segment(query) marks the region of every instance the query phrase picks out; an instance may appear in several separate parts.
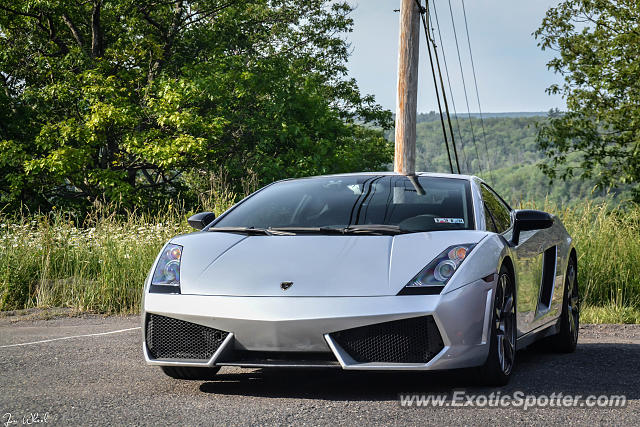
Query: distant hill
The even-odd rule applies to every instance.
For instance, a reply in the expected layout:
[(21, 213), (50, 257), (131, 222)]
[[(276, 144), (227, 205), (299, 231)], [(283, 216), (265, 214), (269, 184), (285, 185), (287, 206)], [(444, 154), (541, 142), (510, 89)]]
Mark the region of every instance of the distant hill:
[[(499, 112), (497, 113), (483, 113), (482, 116), (484, 118), (511, 118), (534, 117), (546, 117), (548, 113), (546, 112)], [(417, 119), (418, 123), (426, 121), (439, 120), (439, 114), (432, 111), (428, 113), (419, 113)], [(459, 120), (468, 119), (469, 114), (473, 118), (480, 118), (480, 113), (458, 113)]]
[[(509, 118), (532, 117), (545, 117), (549, 114), (546, 112), (502, 112), (498, 113), (482, 113), (483, 118)], [(481, 114), (477, 113), (471, 113), (471, 116), (475, 118), (479, 118)], [(458, 114), (458, 116), (464, 117), (468, 116), (465, 114)]]
[[(558, 204), (574, 204), (589, 199), (601, 199), (607, 193), (600, 190), (594, 192), (595, 185), (594, 181), (583, 181), (576, 178), (568, 182), (557, 180), (551, 185), (537, 165), (545, 158), (536, 145), (537, 125), (546, 121), (546, 113), (492, 113), (484, 114), (484, 132), (486, 136), (486, 146), (481, 121), (472, 114), (471, 122), (466, 114), (453, 117), (453, 122), (462, 173), (467, 173), (481, 176), (511, 203), (515, 205), (521, 201), (534, 201), (541, 204), (546, 198)], [(450, 172), (439, 115), (432, 113), (418, 114), (416, 169), (421, 171)], [(629, 195), (623, 191), (613, 191), (609, 195), (618, 198), (624, 198)], [(388, 137), (394, 138), (391, 132)]]

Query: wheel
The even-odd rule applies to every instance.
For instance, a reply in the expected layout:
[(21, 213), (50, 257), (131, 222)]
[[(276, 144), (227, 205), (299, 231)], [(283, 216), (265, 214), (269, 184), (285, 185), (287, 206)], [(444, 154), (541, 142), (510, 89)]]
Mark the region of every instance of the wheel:
[(495, 293), (490, 340), (490, 350), (485, 364), (478, 369), (478, 380), (484, 385), (499, 386), (506, 385), (509, 381), (514, 366), (516, 350), (516, 305), (515, 284), (512, 276), (507, 267), (503, 265), (500, 270), (499, 277)]
[(165, 366), (160, 367), (164, 373), (169, 376), (176, 379), (189, 380), (212, 380), (220, 368), (218, 367), (211, 368), (195, 367), (185, 367)]
[(558, 352), (569, 353), (575, 351), (577, 345), (579, 326), (579, 293), (577, 277), (577, 263), (574, 257), (571, 256), (566, 273), (562, 308), (562, 312), (560, 318), (560, 330), (556, 335), (552, 336), (550, 341), (553, 349)]

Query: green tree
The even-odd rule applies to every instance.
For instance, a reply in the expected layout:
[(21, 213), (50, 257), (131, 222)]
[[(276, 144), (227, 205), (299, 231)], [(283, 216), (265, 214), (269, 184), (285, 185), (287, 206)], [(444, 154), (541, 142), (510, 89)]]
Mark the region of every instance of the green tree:
[(585, 178), (594, 177), (602, 187), (627, 183), (635, 187), (635, 197), (640, 199), (640, 94), (640, 3), (635, 0), (564, 0), (557, 6), (548, 10), (540, 28), (534, 33), (542, 49), (553, 49), (559, 53), (548, 65), (550, 69), (564, 77), (564, 84), (548, 87), (549, 94), (560, 94), (566, 99), (568, 112), (550, 115), (548, 123), (541, 127), (538, 142), (550, 161), (544, 166), (544, 172), (550, 177), (570, 178), (576, 170)]
[(129, 205), (142, 205), (186, 191), (184, 174), (194, 171), (223, 171), (234, 184), (250, 171), (263, 183), (289, 176), (381, 168), (391, 160), (393, 150), (380, 132), (362, 126), (390, 127), (391, 113), (381, 110), (372, 97), (361, 95), (354, 81), (346, 78), (347, 45), (341, 35), (351, 30), (350, 5), (328, 0), (99, 0), (77, 1), (49, 0), (0, 0), (0, 191), (0, 204), (22, 204), (45, 209), (55, 204), (81, 206), (100, 198)]

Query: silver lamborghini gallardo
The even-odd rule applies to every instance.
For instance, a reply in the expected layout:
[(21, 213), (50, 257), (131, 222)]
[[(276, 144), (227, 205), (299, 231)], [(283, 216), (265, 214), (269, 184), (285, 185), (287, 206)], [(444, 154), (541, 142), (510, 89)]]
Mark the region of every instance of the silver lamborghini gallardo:
[(556, 350), (569, 353), (576, 348), (579, 317), (576, 252), (571, 238), (559, 219), (542, 211), (514, 210), (481, 179), (471, 176), (420, 173), (412, 177), (387, 173), (361, 173), (286, 180), (270, 184), (236, 204), (218, 218), (206, 211), (188, 219), (197, 232), (172, 238), (159, 254), (144, 285), (143, 322), (143, 353), (148, 364), (161, 366), (166, 375), (182, 379), (211, 379), (221, 366), (314, 368), (323, 367), (350, 370), (436, 370), (477, 367), (478, 378), (486, 384), (505, 385), (513, 371), (517, 350), (545, 337)]

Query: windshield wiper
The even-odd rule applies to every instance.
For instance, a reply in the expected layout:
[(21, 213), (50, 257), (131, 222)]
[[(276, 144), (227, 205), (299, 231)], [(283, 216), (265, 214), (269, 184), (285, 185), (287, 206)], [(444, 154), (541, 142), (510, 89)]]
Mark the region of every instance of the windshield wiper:
[(269, 230), (293, 233), (298, 234), (337, 234), (341, 235), (352, 234), (391, 235), (402, 234), (410, 232), (395, 225), (377, 224), (369, 224), (367, 225), (354, 225), (346, 227), (277, 227)]
[(327, 234), (350, 235), (366, 234), (373, 235), (394, 235), (407, 233), (410, 231), (402, 229), (395, 225), (373, 224), (367, 225), (354, 225), (346, 227), (285, 227), (267, 228), (245, 227), (212, 227), (207, 231), (214, 232), (219, 232), (242, 233), (249, 235), (271, 235), (290, 236), (298, 234)]
[(354, 225), (347, 227), (343, 228), (342, 231), (345, 234), (363, 234), (386, 235), (393, 235), (409, 233), (409, 230), (405, 230), (396, 225), (378, 224), (365, 224), (361, 225)]
[(337, 227), (277, 227), (268, 229), (276, 232), (280, 232), (294, 234), (344, 234), (343, 228)]
[(223, 232), (238, 233), (242, 233), (250, 235), (285, 235), (289, 236), (291, 235), (295, 235), (295, 233), (277, 229), (267, 228), (245, 227), (213, 227), (208, 230), (210, 232)]

